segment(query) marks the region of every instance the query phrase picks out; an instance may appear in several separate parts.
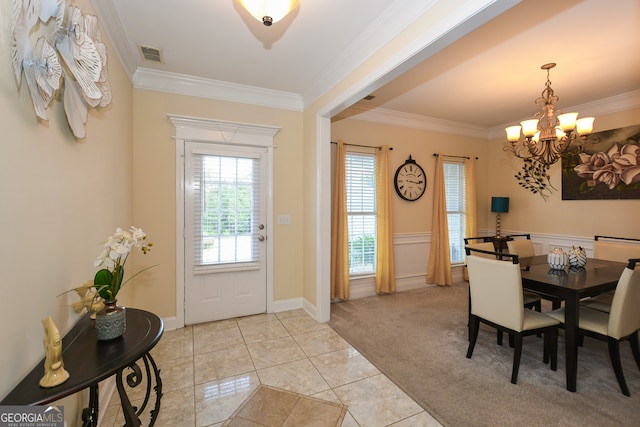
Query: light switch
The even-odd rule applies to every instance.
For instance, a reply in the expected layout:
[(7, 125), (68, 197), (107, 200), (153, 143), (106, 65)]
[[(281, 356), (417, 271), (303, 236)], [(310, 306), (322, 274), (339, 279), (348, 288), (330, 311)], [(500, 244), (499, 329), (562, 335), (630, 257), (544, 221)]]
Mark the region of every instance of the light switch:
[(291, 223), (291, 219), (290, 215), (278, 215), (277, 218), (277, 223), (283, 225), (288, 225)]

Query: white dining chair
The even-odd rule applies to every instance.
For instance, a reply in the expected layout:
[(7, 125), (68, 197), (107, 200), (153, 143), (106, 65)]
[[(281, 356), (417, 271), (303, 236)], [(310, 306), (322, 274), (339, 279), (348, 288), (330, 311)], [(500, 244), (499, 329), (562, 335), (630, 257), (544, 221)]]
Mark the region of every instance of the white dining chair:
[(609, 237), (596, 235), (594, 238), (594, 258), (598, 259), (621, 262), (627, 262), (628, 259), (640, 258), (640, 239), (617, 237)]
[[(621, 262), (626, 262), (630, 259), (640, 258), (640, 240), (631, 238), (613, 237), (596, 235), (594, 238), (594, 258), (597, 259)], [(583, 306), (609, 313), (613, 297), (613, 291), (586, 299), (580, 303)]]
[[(640, 259), (630, 259), (619, 280), (615, 289), (609, 313), (582, 306), (579, 309), (579, 334), (608, 342), (609, 357), (622, 393), (627, 396), (631, 396), (624, 377), (620, 356), (620, 342), (625, 340), (629, 341), (636, 364), (640, 370), (640, 351), (638, 333), (640, 326), (640, 281), (640, 270), (635, 270), (636, 264), (640, 264)], [(564, 323), (565, 317), (564, 308), (548, 312), (548, 315)]]
[[(521, 258), (526, 257), (533, 257), (536, 255), (533, 243), (528, 234), (525, 233), (526, 239), (520, 239), (508, 240), (507, 243), (508, 253), (517, 255)], [(562, 300), (548, 295), (544, 295), (525, 290), (524, 292), (525, 300), (536, 300), (546, 299), (551, 301), (553, 309), (560, 307)], [(541, 309), (536, 308), (537, 311), (541, 311)]]
[(528, 239), (516, 239), (507, 241), (507, 247), (509, 253), (516, 254), (520, 257), (531, 257), (535, 256), (535, 250), (532, 241)]
[(557, 341), (559, 321), (537, 311), (524, 309), (520, 269), (517, 256), (505, 254), (502, 258), (508, 258), (512, 261), (490, 259), (477, 256), (469, 256), (467, 260), (469, 272), (471, 303), (470, 326), (470, 341), (466, 357), (471, 359), (478, 336), (480, 323), (484, 323), (514, 337), (514, 354), (511, 381), (513, 385), (517, 383), (518, 374), (524, 336), (539, 334), (544, 334), (543, 363), (550, 363), (552, 370), (557, 370)]
[[(483, 242), (481, 243), (477, 243), (467, 244), (464, 249), (469, 248), (468, 255), (466, 256), (477, 256), (489, 259), (496, 259), (500, 254), (496, 252), (493, 242)], [(525, 290), (523, 293), (523, 306), (526, 308), (535, 310), (541, 312), (542, 305), (541, 302), (541, 298), (538, 294)], [(502, 331), (498, 330), (496, 339), (498, 345), (502, 345), (503, 339), (503, 335)], [(510, 338), (510, 346), (513, 347), (513, 340)], [(469, 294), (469, 308), (471, 305), (471, 299)], [(466, 276), (468, 281), (468, 270), (466, 270)], [(467, 269), (466, 264), (464, 269)]]

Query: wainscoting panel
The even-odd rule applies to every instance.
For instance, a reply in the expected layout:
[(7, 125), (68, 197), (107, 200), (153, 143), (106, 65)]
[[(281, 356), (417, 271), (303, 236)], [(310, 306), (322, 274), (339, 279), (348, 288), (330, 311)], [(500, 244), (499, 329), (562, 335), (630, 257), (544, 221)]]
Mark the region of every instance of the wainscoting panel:
[[(394, 235), (394, 247), (396, 274), (396, 287), (398, 292), (429, 286), (426, 282), (426, 277), (428, 262), (428, 258), (431, 242), (431, 233), (424, 232), (420, 233), (398, 233)], [(572, 246), (583, 246), (589, 258), (593, 256), (593, 237), (555, 235), (551, 234), (531, 233), (531, 238), (537, 255), (546, 254), (556, 247), (562, 248), (566, 253)], [(350, 295), (352, 299), (375, 295), (375, 278), (371, 276), (364, 276), (351, 279)], [(463, 265), (452, 265), (452, 279), (454, 283), (463, 281)], [(493, 236), (494, 229), (478, 230), (478, 236)], [(503, 235), (527, 233), (527, 231), (503, 230)]]
[(397, 286), (399, 287), (401, 283), (408, 286), (412, 284), (418, 285), (422, 285), (426, 284), (426, 272), (431, 239), (431, 233), (399, 233), (394, 235), (394, 247), (396, 274)]
[[(569, 236), (532, 233), (530, 238), (533, 242), (536, 255), (540, 255), (547, 254), (556, 247), (560, 248), (566, 252), (570, 250), (571, 246), (580, 246), (584, 248), (588, 257), (593, 257), (593, 246), (594, 240), (593, 236), (589, 237), (579, 236)], [(511, 231), (503, 233), (506, 235), (511, 234), (519, 234), (524, 232), (516, 232)]]

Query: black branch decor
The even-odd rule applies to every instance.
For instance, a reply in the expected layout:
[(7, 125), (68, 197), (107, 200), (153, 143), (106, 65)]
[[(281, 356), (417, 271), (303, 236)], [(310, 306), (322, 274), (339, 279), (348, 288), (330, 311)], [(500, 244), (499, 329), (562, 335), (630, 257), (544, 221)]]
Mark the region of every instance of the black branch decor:
[(540, 195), (546, 202), (547, 198), (557, 189), (551, 184), (549, 172), (550, 165), (535, 160), (535, 158), (525, 158), (523, 162), (522, 170), (515, 175), (519, 185), (535, 194)]

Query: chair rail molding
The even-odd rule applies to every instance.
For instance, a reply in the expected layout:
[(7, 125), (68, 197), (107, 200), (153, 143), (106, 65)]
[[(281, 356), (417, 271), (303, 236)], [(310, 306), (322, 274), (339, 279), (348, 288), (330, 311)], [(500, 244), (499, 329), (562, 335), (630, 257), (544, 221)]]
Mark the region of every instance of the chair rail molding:
[(511, 230), (503, 232), (506, 235), (527, 233), (531, 234), (531, 238), (537, 255), (542, 255), (548, 253), (555, 248), (558, 247), (567, 252), (572, 246), (580, 246), (584, 248), (588, 257), (593, 257), (593, 244), (594, 240), (593, 236), (586, 237), (584, 236), (577, 236), (537, 233), (532, 233), (529, 231), (516, 231)]

